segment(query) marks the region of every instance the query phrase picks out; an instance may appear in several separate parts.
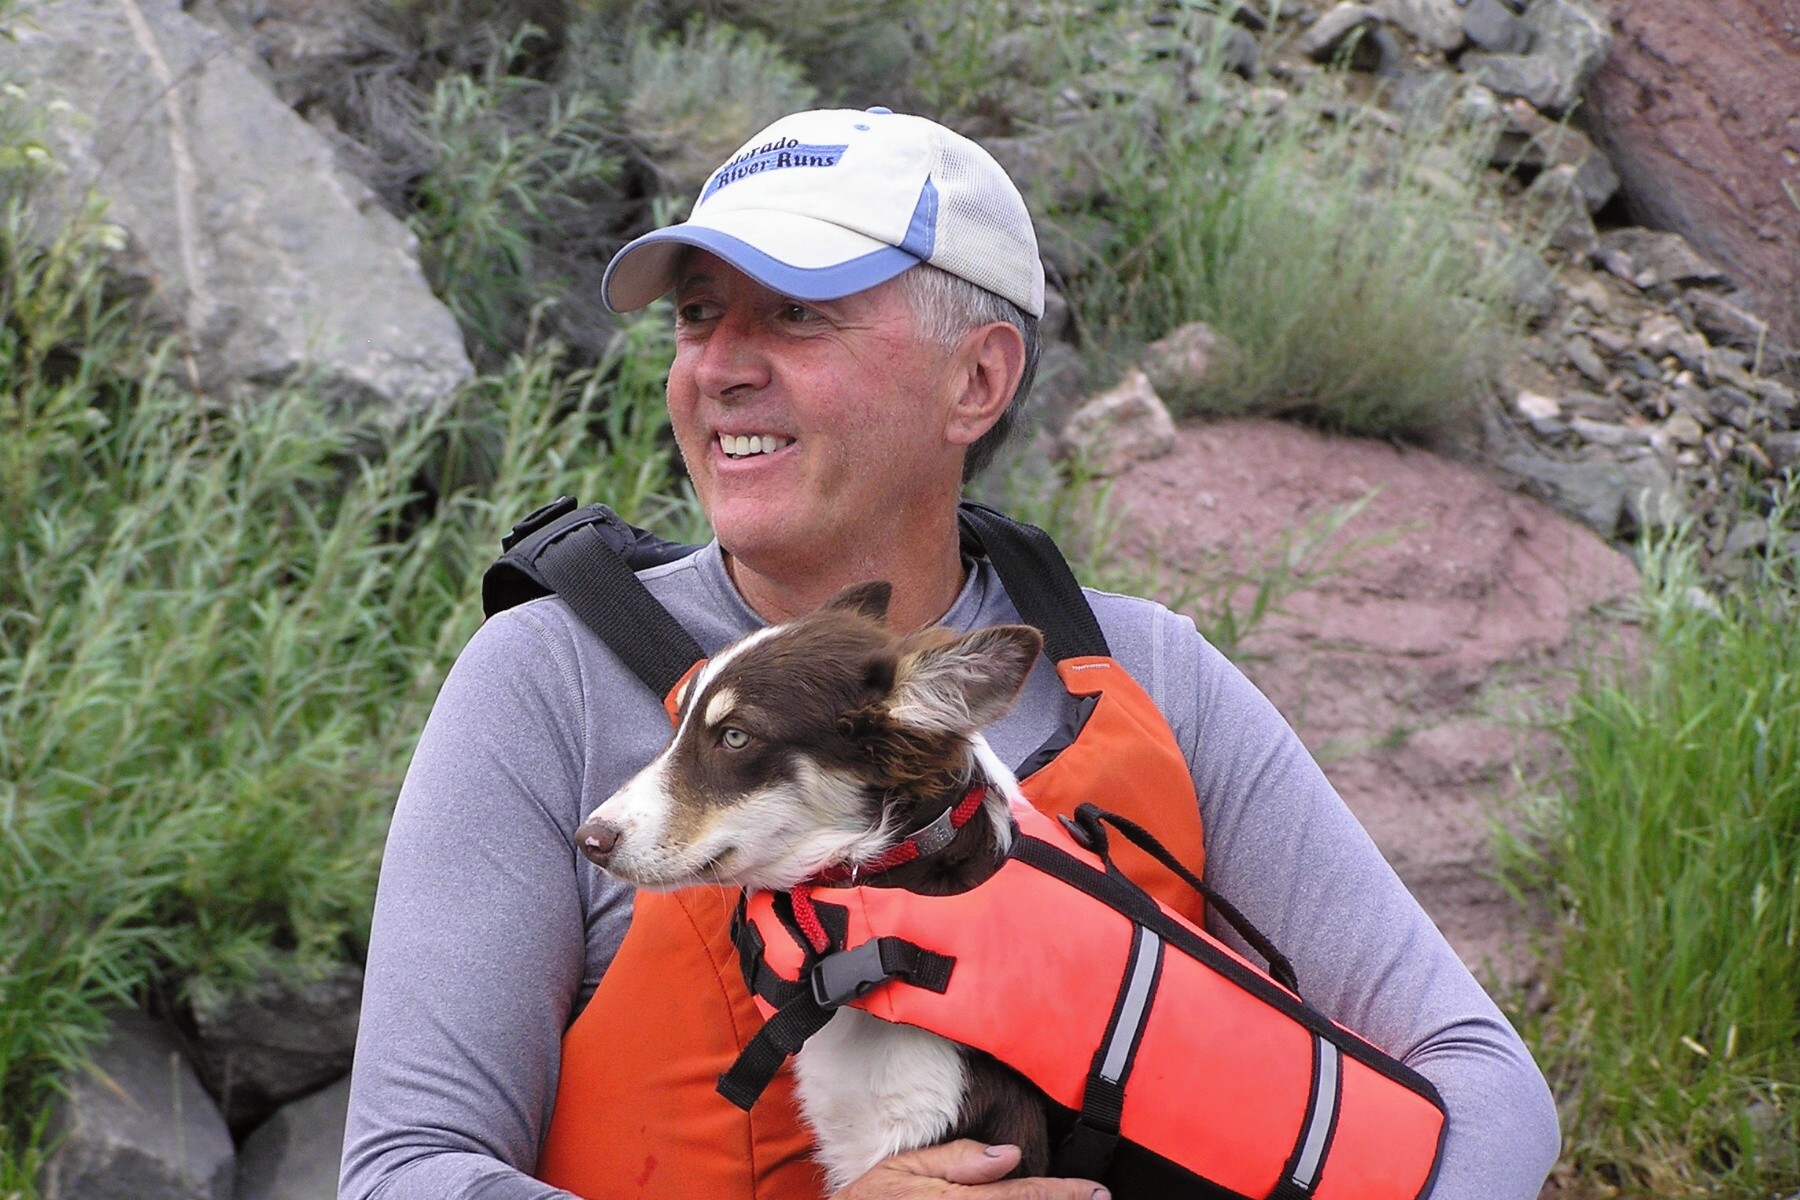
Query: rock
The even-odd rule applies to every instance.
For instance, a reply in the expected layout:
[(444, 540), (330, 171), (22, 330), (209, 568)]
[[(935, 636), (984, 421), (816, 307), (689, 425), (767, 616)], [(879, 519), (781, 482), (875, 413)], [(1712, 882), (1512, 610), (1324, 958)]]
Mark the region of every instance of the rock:
[(326, 139), (281, 102), (264, 79), (231, 53), (230, 41), (187, 15), (174, 0), (118, 4), (97, 0), (26, 0), (14, 10), (13, 40), (0, 39), (0, 68), (46, 101), (67, 103), (52, 125), (56, 152), (65, 167), (56, 193), (65, 212), (93, 187), (108, 203), (108, 217), (129, 232), (134, 254), (128, 266), (164, 301), (196, 363), (202, 388), (215, 394), (267, 388), (300, 379), (361, 415), (392, 423), (444, 397), (472, 374), (458, 328), (423, 280), (412, 233), (380, 207), (372, 191), (338, 169)]
[(1468, 40), (1481, 51), (1502, 54), (1523, 54), (1531, 48), (1532, 33), (1530, 28), (1499, 0), (1470, 0), (1463, 12), (1461, 21), (1462, 29)]
[(1783, 432), (1769, 435), (1763, 442), (1763, 448), (1775, 471), (1786, 471), (1792, 469), (1800, 469), (1800, 432)]
[(1118, 386), (1089, 400), (1074, 412), (1063, 429), (1060, 442), (1060, 457), (1077, 461), (1099, 476), (1118, 475), (1136, 462), (1155, 458), (1169, 452), (1175, 444), (1176, 430), (1171, 416), (1142, 370), (1131, 369)]
[(1069, 302), (1059, 288), (1047, 287), (1045, 291), (1045, 311), (1039, 322), (1039, 337), (1043, 342), (1072, 341), (1072, 311)]
[(1589, 213), (1597, 212), (1615, 195), (1620, 181), (1602, 152), (1579, 130), (1567, 124), (1550, 120), (1523, 101), (1514, 99), (1504, 106), (1505, 124), (1490, 158), (1491, 166), (1543, 171), (1560, 167), (1572, 168), (1572, 185)]
[(1544, 321), (1556, 310), (1555, 276), (1540, 255), (1520, 243), (1501, 236), (1498, 240), (1493, 266), (1499, 273), (1503, 298), (1518, 313), (1532, 323)]
[(1505, 970), (1508, 925), (1520, 911), (1494, 881), (1492, 821), (1512, 810), (1513, 789), (1536, 775), (1527, 764), (1554, 762), (1554, 736), (1509, 719), (1492, 686), (1502, 678), (1539, 698), (1559, 697), (1584, 649), (1627, 630), (1606, 614), (1611, 602), (1636, 596), (1641, 587), (1627, 557), (1534, 500), (1505, 489), (1480, 467), (1380, 441), (1327, 436), (1281, 420), (1238, 420), (1183, 424), (1175, 452), (1132, 471), (1112, 486), (1111, 498), (1120, 517), (1116, 552), (1133, 564), (1167, 571), (1167, 595), (1211, 578), (1226, 583), (1259, 578), (1269, 564), (1292, 560), (1298, 530), (1315, 530), (1346, 503), (1362, 509), (1324, 549), (1322, 579), (1286, 597), (1246, 638), (1243, 669), (1318, 753), (1332, 782), (1460, 953), (1477, 969)]
[(223, 1120), (188, 1065), (171, 1030), (145, 1014), (131, 1010), (113, 1017), (105, 1040), (94, 1050), (89, 1067), (69, 1078), (67, 1096), (58, 1102), (49, 1143), (58, 1146), (46, 1165), (40, 1181), (45, 1200), (232, 1200), (234, 1164), (232, 1142)]
[(1181, 326), (1145, 348), (1139, 362), (1157, 395), (1183, 400), (1196, 396), (1218, 381), (1223, 349), (1218, 335), (1205, 323), (1195, 322)]
[(1532, 33), (1529, 52), (1473, 50), (1458, 61), (1459, 69), (1502, 94), (1521, 97), (1543, 112), (1561, 116), (1574, 106), (1605, 58), (1612, 40), (1608, 17), (1588, 0), (1537, 0), (1527, 10), (1523, 21)]
[(1580, 416), (1573, 416), (1569, 422), (1570, 428), (1585, 441), (1603, 446), (1616, 447), (1648, 443), (1649, 429), (1595, 420)]
[(1708, 347), (1704, 337), (1688, 330), (1671, 314), (1656, 312), (1646, 317), (1639, 327), (1636, 335), (1637, 345), (1654, 360), (1673, 355), (1684, 367), (1690, 370), (1703, 368)]
[(1025, 197), (1035, 205), (1077, 211), (1093, 206), (1105, 196), (1106, 185), (1092, 153), (1082, 152), (1082, 142), (1092, 134), (1084, 125), (1067, 128), (1052, 128), (1021, 135), (983, 139), (983, 145), (1008, 174)]
[(336, 1200), (339, 1172), (349, 1095), (349, 1082), (347, 1078), (322, 1091), (282, 1108), (249, 1135), (238, 1158), (235, 1200)]
[(1699, 289), (1690, 289), (1684, 296), (1696, 326), (1715, 342), (1755, 350), (1766, 345), (1770, 328), (1766, 321), (1722, 296)]
[(1586, 336), (1575, 335), (1565, 340), (1564, 355), (1577, 370), (1593, 384), (1604, 386), (1612, 376)]
[(1624, 515), (1631, 531), (1642, 532), (1679, 526), (1691, 520), (1693, 515), (1683, 488), (1667, 467), (1655, 457), (1647, 455), (1620, 463), (1620, 469), (1625, 478)]
[(1562, 416), (1562, 404), (1554, 398), (1522, 389), (1515, 398), (1515, 405), (1521, 414), (1533, 422), (1559, 420)]
[(1599, 249), (1599, 238), (1576, 167), (1559, 166), (1539, 174), (1526, 189), (1522, 197), (1522, 206), (1529, 222), (1549, 247), (1566, 252), (1580, 262), (1587, 262)]
[(1378, 0), (1375, 9), (1382, 18), (1404, 30), (1419, 41), (1437, 50), (1451, 52), (1460, 49), (1466, 40), (1463, 11), (1454, 0)]
[(1725, 275), (1717, 266), (1699, 254), (1681, 234), (1630, 227), (1607, 231), (1601, 238), (1598, 260), (1609, 272), (1641, 289), (1648, 290), (1666, 283), (1721, 280)]
[(323, 978), (296, 982), (272, 974), (241, 990), (204, 992), (193, 999), (192, 1010), (196, 1033), (196, 1065), (209, 1090), (218, 1097), (230, 1127), (240, 1130), (253, 1126), (281, 1105), (345, 1074), (351, 1065), (358, 1023), (362, 978), (360, 968), (345, 964)]
[(1774, 322), (1773, 334), (1791, 346), (1800, 342), (1800, 206), (1792, 199), (1800, 153), (1800, 25), (1792, 0), (1608, 0), (1619, 35), (1614, 51), (1588, 90), (1586, 125), (1620, 172), (1625, 208), (1634, 222), (1680, 233), (1752, 291), (1755, 309)]
[(1338, 4), (1318, 17), (1300, 36), (1294, 44), (1295, 51), (1319, 62), (1327, 62), (1336, 57), (1349, 36), (1380, 26), (1382, 16), (1375, 8), (1362, 4), (1345, 2)]
[(1671, 444), (1678, 447), (1696, 446), (1702, 443), (1705, 432), (1700, 423), (1691, 414), (1684, 412), (1676, 412), (1662, 424), (1661, 429)]
[(1503, 456), (1499, 465), (1546, 502), (1582, 522), (1605, 539), (1612, 539), (1618, 532), (1625, 513), (1629, 483), (1618, 463), (1602, 448), (1590, 448), (1574, 461), (1556, 458), (1522, 446)]
[(1089, 384), (1088, 374), (1085, 362), (1077, 351), (1065, 342), (1052, 342), (1042, 346), (1037, 371), (1028, 400), (1027, 412), (1039, 427), (1053, 434), (1058, 433), (1082, 399)]

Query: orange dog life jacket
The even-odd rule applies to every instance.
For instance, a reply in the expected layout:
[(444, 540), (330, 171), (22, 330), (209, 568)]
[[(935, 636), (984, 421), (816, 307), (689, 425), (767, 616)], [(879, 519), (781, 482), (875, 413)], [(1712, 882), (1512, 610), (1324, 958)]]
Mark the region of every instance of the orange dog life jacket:
[(1441, 1102), (1428, 1081), (1324, 1017), (1186, 918), (1152, 899), (1111, 865), (1099, 810), (1084, 805), (1067, 829), (1028, 808), (1015, 808), (1019, 837), (996, 875), (956, 896), (927, 896), (865, 884), (750, 895), (737, 941), (769, 1025), (722, 1087), (742, 1101), (754, 1100), (756, 1065), (798, 1045), (845, 1003), (888, 1021), (922, 1028), (992, 1055), (1036, 1084), (1050, 1100), (1056, 1173), (1102, 1180), (1119, 1196), (1195, 1200), (1242, 1196), (1327, 1200), (1417, 1200), (1434, 1181), (1445, 1124)]

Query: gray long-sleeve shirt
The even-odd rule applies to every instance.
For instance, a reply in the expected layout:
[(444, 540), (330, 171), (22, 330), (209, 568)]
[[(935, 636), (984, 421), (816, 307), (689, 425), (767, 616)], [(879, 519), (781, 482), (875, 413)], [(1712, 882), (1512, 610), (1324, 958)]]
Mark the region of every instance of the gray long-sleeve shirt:
[[(494, 617), (470, 641), (445, 682), (402, 787), (384, 856), (371, 940), (339, 1196), (347, 1200), (538, 1200), (568, 1195), (530, 1178), (555, 1098), (561, 1038), (612, 959), (629, 921), (632, 891), (584, 861), (572, 839), (581, 818), (654, 756), (671, 733), (663, 706), (559, 600), (549, 597)], [(1525, 1047), (1380, 855), (1287, 724), (1245, 677), (1197, 634), (1192, 622), (1146, 600), (1088, 593), (1114, 654), (1164, 712), (1192, 767), (1205, 834), (1207, 879), (1290, 956), (1310, 1003), (1432, 1079), (1450, 1111), (1445, 1159), (1433, 1200), (1528, 1200), (1536, 1195), (1556, 1156), (1559, 1135), (1551, 1095)], [(716, 545), (640, 576), (709, 653), (764, 624), (735, 591)], [(1060, 681), (1041, 660), (1012, 713), (985, 732), (1002, 759), (1017, 764), (1051, 733), (1061, 712)], [(990, 567), (978, 566), (942, 622), (961, 630), (1020, 619)], [(1213, 931), (1243, 950), (1229, 929)]]

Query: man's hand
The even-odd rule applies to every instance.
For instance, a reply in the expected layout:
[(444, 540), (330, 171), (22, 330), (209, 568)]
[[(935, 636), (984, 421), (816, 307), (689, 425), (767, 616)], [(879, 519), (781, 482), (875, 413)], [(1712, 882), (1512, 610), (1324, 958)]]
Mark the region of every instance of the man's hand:
[(1014, 1200), (1111, 1200), (1108, 1190), (1090, 1181), (1040, 1178), (1000, 1180), (1019, 1163), (1020, 1149), (1011, 1145), (988, 1146), (966, 1139), (895, 1155), (881, 1162), (837, 1193), (830, 1200)]

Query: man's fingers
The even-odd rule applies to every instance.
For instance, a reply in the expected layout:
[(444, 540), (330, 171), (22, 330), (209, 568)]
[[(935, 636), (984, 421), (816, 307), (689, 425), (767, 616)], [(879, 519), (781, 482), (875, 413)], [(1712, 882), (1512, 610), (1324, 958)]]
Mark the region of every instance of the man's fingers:
[(1017, 1166), (1021, 1152), (1017, 1146), (1005, 1145), (988, 1146), (970, 1139), (962, 1139), (900, 1154), (888, 1160), (891, 1165), (912, 1174), (964, 1185), (984, 1184), (999, 1180)]
[(1041, 1178), (1006, 1180), (1002, 1179), (1019, 1164), (1020, 1149), (1012, 1145), (986, 1145), (968, 1138), (896, 1155), (883, 1164), (911, 1175), (979, 1188), (980, 1200), (1111, 1200), (1108, 1191), (1091, 1181)]

